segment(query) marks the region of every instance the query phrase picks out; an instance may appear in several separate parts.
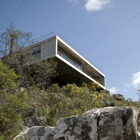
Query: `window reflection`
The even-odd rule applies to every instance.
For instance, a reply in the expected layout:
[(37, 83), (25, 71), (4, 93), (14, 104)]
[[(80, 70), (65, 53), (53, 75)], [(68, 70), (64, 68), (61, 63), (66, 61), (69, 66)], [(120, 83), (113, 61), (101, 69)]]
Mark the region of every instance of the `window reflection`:
[(81, 64), (77, 59), (72, 56), (67, 52), (59, 46), (58, 45), (58, 49), (57, 53), (65, 59), (69, 61), (71, 64), (75, 65), (78, 69), (82, 70)]

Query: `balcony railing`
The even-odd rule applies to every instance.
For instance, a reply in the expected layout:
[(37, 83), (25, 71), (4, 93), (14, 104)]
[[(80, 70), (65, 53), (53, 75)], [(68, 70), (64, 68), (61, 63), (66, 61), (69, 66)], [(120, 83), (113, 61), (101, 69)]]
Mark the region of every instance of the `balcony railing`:
[(68, 56), (67, 58), (67, 56), (62, 54), (62, 53), (58, 51), (57, 54), (69, 62), (74, 66), (76, 67), (83, 72), (93, 79), (98, 82), (103, 86), (105, 86), (103, 84), (94, 77), (84, 70), (83, 69), (81, 66), (76, 65), (75, 61), (74, 64), (71, 60), (71, 58), (70, 60)]
[(58, 33), (56, 32), (52, 32), (50, 33), (49, 33), (45, 35), (35, 39), (27, 43), (25, 46), (29, 46), (33, 45), (42, 41), (50, 38), (57, 35), (58, 36), (62, 39), (69, 45), (74, 49), (81, 55), (85, 58), (87, 59), (85, 60), (88, 60), (91, 64), (97, 68), (99, 69), (97, 70), (101, 70), (99, 71), (103, 72), (101, 69), (90, 60), (82, 53), (76, 48), (71, 44), (63, 37)]

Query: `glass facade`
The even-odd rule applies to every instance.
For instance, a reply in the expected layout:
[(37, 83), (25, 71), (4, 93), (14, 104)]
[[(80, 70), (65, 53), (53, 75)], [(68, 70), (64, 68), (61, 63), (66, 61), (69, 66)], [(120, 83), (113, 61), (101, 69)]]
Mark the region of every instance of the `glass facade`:
[(59, 55), (68, 61), (79, 69), (82, 70), (81, 62), (79, 61), (67, 52), (59, 46), (58, 45), (58, 49), (57, 54)]
[[(78, 60), (66, 51), (62, 48), (59, 46), (58, 47), (57, 54), (64, 58), (65, 59), (73, 65), (75, 66), (82, 71), (95, 80), (101, 84), (104, 85), (101, 81), (100, 78), (96, 79), (98, 78), (94, 78), (96, 77), (92, 75), (94, 75), (92, 70), (89, 68), (87, 67), (89, 66), (83, 66), (79, 60)], [(91, 72), (89, 72), (85, 71), (85, 69), (89, 69), (87, 70)]]
[(39, 59), (41, 56), (41, 45), (39, 45), (33, 48), (32, 49), (32, 55), (37, 58)]

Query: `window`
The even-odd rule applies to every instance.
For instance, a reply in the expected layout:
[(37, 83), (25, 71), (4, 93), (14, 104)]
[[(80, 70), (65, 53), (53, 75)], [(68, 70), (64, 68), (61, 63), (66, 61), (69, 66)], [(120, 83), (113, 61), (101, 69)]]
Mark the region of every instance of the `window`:
[(75, 64), (74, 60), (75, 61), (74, 57), (73, 57), (69, 55), (69, 62), (74, 65)]
[(32, 55), (37, 58), (40, 58), (41, 49), (41, 45), (40, 45), (38, 46), (37, 46), (33, 48), (32, 49)]
[(80, 69), (82, 69), (81, 64), (79, 61), (75, 60), (75, 66)]
[(80, 61), (79, 61), (67, 52), (59, 46), (58, 45), (58, 49), (57, 53), (65, 59), (69, 61), (71, 64), (75, 65), (78, 69), (82, 70), (82, 67)]

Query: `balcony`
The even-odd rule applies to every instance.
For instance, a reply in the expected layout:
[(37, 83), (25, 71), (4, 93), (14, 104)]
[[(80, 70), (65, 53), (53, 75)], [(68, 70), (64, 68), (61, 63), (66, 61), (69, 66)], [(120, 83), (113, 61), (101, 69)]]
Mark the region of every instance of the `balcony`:
[[(90, 77), (101, 84), (103, 87), (104, 85), (100, 82), (101, 81), (97, 79), (93, 76), (84, 70), (84, 67), (86, 67), (86, 70), (88, 66), (83, 65), (82, 63), (72, 56), (67, 52), (59, 46), (58, 47), (57, 54), (69, 62), (74, 66), (76, 67)], [(88, 69), (90, 69), (89, 67)], [(90, 71), (92, 71), (91, 69)]]

